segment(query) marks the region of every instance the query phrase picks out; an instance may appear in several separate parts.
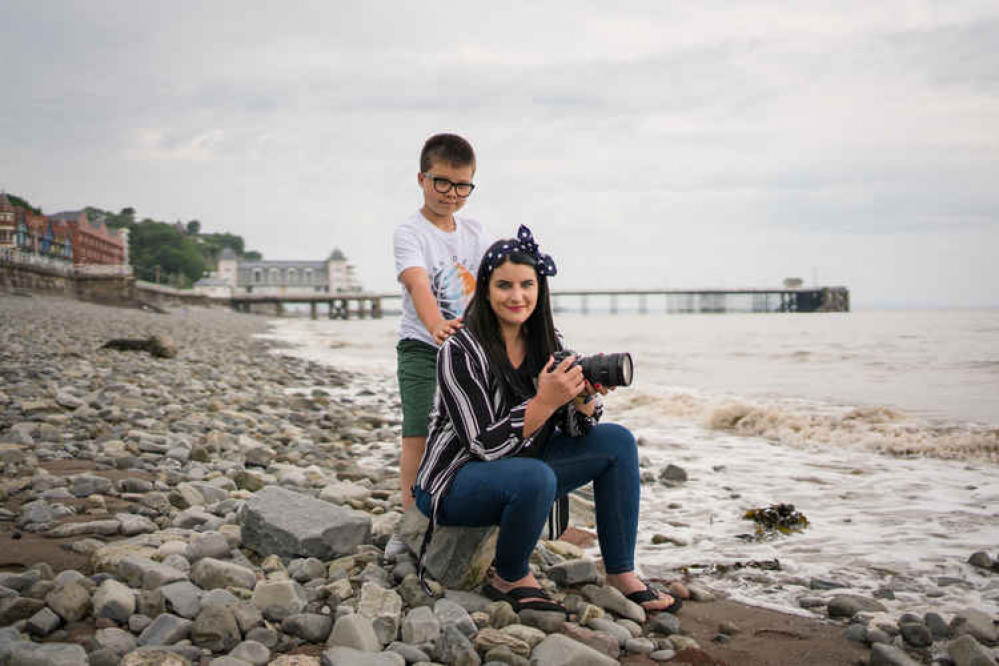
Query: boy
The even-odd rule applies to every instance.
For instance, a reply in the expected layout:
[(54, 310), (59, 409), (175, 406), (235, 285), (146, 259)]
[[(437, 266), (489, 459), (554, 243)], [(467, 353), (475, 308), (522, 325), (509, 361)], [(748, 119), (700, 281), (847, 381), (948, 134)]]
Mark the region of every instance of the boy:
[[(429, 415), (436, 385), (436, 356), (438, 347), (461, 327), (464, 309), (474, 290), (480, 259), (492, 241), (477, 220), (457, 215), (474, 188), (472, 181), (476, 167), (474, 150), (466, 140), (454, 134), (437, 134), (427, 140), (421, 152), (417, 180), (423, 194), (423, 206), (395, 230), (393, 242), (397, 278), (402, 285), (402, 314), (397, 352), (397, 372), (403, 408), (402, 452), (400, 462), (400, 486), (404, 511), (413, 505), (412, 486), (425, 449)], [(386, 556), (393, 557), (406, 549), (400, 538), (394, 536), (385, 549)]]

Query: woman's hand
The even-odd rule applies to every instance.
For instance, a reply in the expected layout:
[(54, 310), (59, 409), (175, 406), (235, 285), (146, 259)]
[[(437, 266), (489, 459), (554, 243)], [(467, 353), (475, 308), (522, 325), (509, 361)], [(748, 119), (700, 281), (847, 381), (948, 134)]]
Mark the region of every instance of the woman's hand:
[(555, 360), (552, 356), (538, 377), (537, 399), (544, 405), (554, 411), (574, 398), (585, 390), (586, 384), (581, 367), (574, 364), (577, 357), (569, 356), (551, 370)]

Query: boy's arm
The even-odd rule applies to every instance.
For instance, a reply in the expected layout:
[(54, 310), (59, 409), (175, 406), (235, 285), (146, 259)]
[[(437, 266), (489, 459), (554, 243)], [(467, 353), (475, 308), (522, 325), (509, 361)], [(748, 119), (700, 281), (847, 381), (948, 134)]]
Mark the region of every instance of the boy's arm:
[(399, 279), (411, 296), (416, 312), (426, 329), (430, 332), (437, 344), (441, 344), (461, 327), (461, 319), (446, 320), (440, 312), (438, 304), (431, 290), (429, 278), (425, 269), (418, 267), (411, 267), (406, 269), (399, 275)]

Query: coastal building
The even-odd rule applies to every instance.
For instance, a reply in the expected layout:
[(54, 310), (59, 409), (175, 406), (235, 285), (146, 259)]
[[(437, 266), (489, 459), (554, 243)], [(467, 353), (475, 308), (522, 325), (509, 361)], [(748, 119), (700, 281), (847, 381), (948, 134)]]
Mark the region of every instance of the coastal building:
[[(225, 248), (219, 258), (217, 271), (195, 284), (195, 289), (211, 297), (229, 297), (234, 295), (253, 294), (291, 297), (320, 294), (345, 294), (362, 292), (362, 286), (356, 274), (355, 267), (349, 263), (343, 252), (337, 248), (323, 261), (249, 261), (240, 259), (230, 248)], [(225, 288), (229, 290), (224, 296), (220, 293)]]
[(56, 213), (48, 218), (53, 221), (65, 223), (72, 234), (72, 259), (74, 264), (123, 265), (127, 262), (127, 241), (128, 235), (126, 230), (109, 230), (103, 219), (90, 220), (85, 210)]
[(54, 221), (44, 215), (37, 214), (30, 210), (17, 206), (14, 210), (15, 225), (14, 230), (13, 247), (23, 253), (35, 255), (62, 262), (71, 263), (73, 254), (72, 233), (66, 224), (59, 221)]
[(16, 230), (15, 219), (15, 209), (4, 192), (0, 192), (0, 248), (9, 248), (14, 247)]

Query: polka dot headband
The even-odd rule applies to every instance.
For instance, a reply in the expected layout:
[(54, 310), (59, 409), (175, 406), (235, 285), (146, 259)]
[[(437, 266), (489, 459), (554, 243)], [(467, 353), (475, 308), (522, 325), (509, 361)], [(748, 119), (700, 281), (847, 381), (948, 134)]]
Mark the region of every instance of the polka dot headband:
[(510, 253), (517, 251), (524, 253), (535, 260), (537, 273), (542, 276), (551, 277), (557, 275), (557, 268), (554, 261), (550, 255), (541, 253), (529, 227), (522, 225), (518, 228), (517, 239), (505, 242), (487, 253), (485, 257), (486, 264), (490, 273), (505, 260)]

